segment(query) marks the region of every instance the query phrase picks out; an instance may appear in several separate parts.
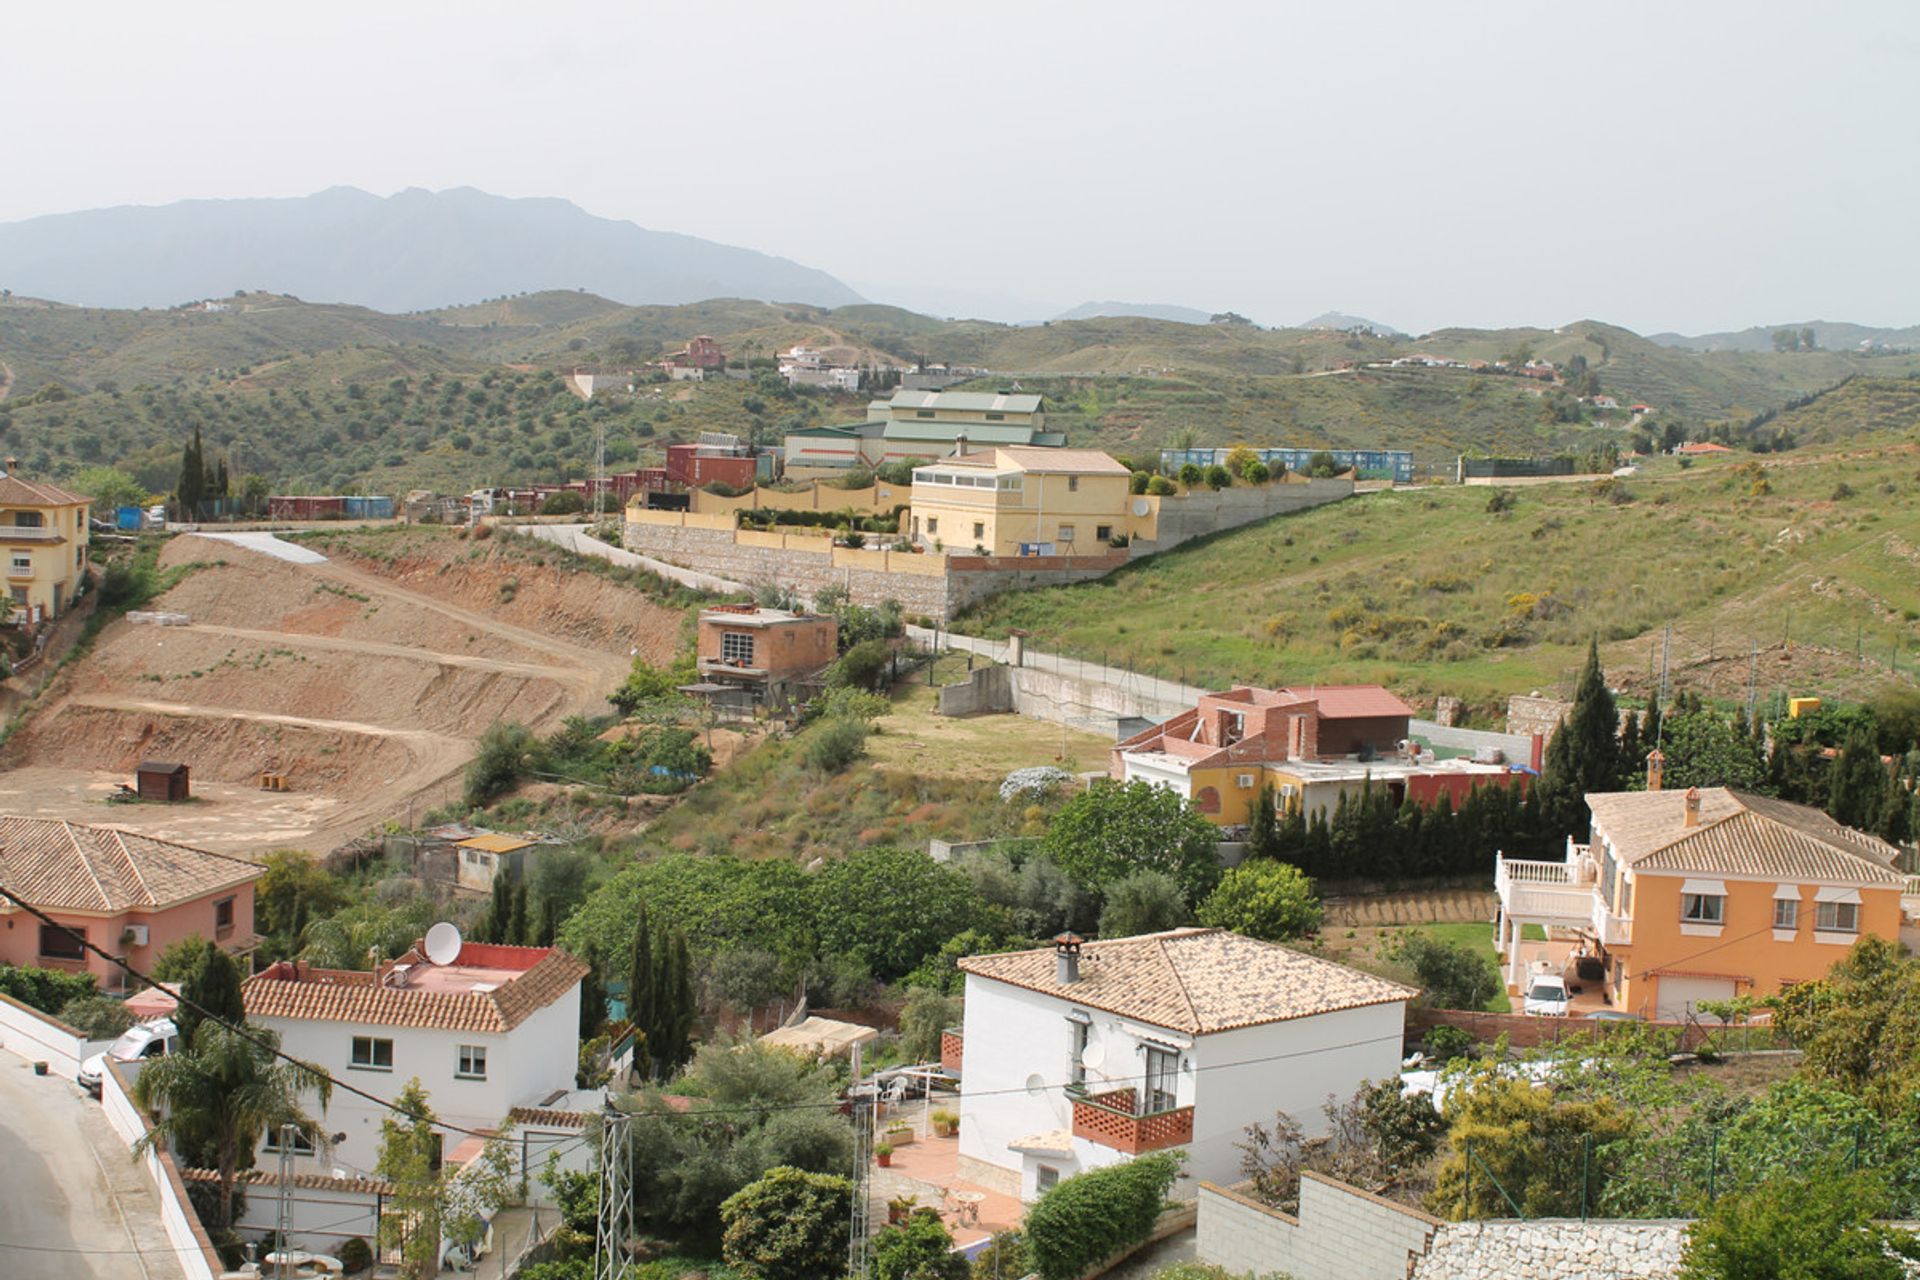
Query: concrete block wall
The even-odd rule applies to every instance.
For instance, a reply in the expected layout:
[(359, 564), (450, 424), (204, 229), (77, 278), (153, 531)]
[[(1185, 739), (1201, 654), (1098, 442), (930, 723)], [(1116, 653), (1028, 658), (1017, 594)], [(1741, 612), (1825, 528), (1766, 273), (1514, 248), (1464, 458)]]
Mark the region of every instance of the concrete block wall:
[(1413, 1260), (1422, 1257), (1442, 1223), (1437, 1219), (1311, 1172), (1302, 1176), (1300, 1209), (1297, 1218), (1267, 1207), (1240, 1192), (1208, 1182), (1199, 1184), (1196, 1253), (1201, 1261), (1244, 1276), (1284, 1273), (1294, 1280), (1407, 1280)]
[(1412, 1280), (1665, 1280), (1678, 1272), (1687, 1222), (1670, 1220), (1592, 1221), (1546, 1220), (1451, 1223), (1442, 1228), (1411, 1273)]
[(1220, 490), (1199, 489), (1159, 500), (1157, 537), (1146, 543), (1144, 552), (1140, 541), (1134, 544), (1136, 555), (1165, 551), (1192, 539), (1238, 527), (1274, 516), (1321, 506), (1353, 495), (1352, 480), (1320, 479), (1297, 483), (1287, 482), (1255, 487), (1235, 486)]
[(952, 716), (991, 713), (1009, 713), (1015, 710), (1014, 680), (1021, 672), (1002, 666), (990, 666), (975, 669), (966, 683), (941, 687), (938, 696), (938, 714)]

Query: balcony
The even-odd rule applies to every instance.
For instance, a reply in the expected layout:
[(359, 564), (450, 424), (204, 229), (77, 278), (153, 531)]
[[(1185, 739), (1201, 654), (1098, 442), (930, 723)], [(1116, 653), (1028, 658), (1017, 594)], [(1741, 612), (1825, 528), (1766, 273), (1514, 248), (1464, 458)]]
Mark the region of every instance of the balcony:
[(1136, 1091), (1130, 1087), (1097, 1094), (1077, 1096), (1073, 1101), (1072, 1132), (1074, 1136), (1129, 1154), (1139, 1154), (1189, 1144), (1193, 1136), (1193, 1106), (1188, 1106), (1143, 1114), (1139, 1113)]
[(1496, 862), (1496, 891), (1504, 914), (1511, 918), (1570, 928), (1591, 927), (1595, 911), (1596, 887), (1592, 879), (1580, 876), (1580, 863), (1519, 860), (1499, 856)]
[(957, 1028), (947, 1028), (942, 1031), (940, 1041), (940, 1062), (944, 1071), (957, 1078), (961, 1076), (964, 1053), (963, 1038), (961, 1030)]
[(1901, 900), (1903, 914), (1910, 920), (1920, 920), (1920, 876), (1907, 876)]

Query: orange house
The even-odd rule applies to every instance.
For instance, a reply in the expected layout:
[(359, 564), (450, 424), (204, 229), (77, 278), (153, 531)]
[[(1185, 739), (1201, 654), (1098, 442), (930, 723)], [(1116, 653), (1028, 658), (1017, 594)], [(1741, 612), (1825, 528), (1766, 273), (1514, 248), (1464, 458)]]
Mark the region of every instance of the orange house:
[(1785, 986), (1820, 978), (1865, 934), (1897, 942), (1905, 915), (1920, 899), (1905, 897), (1909, 878), (1893, 866), (1897, 850), (1875, 837), (1847, 828), (1817, 809), (1721, 788), (1589, 794), (1592, 829), (1589, 844), (1570, 843), (1564, 863), (1498, 859), (1495, 878), (1502, 911), (1497, 939), (1505, 954), (1511, 986), (1520, 982), (1520, 938), (1527, 923), (1579, 934), (1611, 1005), (1626, 1012), (1668, 1020), (1682, 1018), (1707, 1001), (1774, 994)]
[(235, 954), (249, 953), (259, 942), (253, 927), (254, 883), (265, 871), (256, 863), (110, 828), (16, 816), (0, 816), (0, 884), (57, 920), (61, 927), (49, 926), (8, 901), (0, 901), (0, 963), (95, 974), (103, 991), (124, 990), (125, 972), (83, 948), (69, 930), (139, 969), (148, 969), (167, 946), (196, 933)]

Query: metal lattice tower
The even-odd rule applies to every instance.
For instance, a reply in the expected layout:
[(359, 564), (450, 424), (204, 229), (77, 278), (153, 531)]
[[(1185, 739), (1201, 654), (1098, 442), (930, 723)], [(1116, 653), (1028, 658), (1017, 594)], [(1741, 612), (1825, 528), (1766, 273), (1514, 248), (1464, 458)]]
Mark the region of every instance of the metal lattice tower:
[(593, 1274), (594, 1280), (625, 1280), (632, 1268), (627, 1246), (633, 1235), (632, 1196), (628, 1142), (630, 1117), (609, 1108), (603, 1113), (600, 1149), (600, 1199), (597, 1217)]
[(853, 1191), (851, 1199), (848, 1271), (851, 1280), (864, 1280), (868, 1273), (871, 1251), (869, 1203), (871, 1172), (873, 1162), (874, 1108), (877, 1086), (869, 1084), (862, 1076), (860, 1047), (857, 1043), (852, 1050), (852, 1085), (850, 1095), (855, 1141)]
[(279, 1193), (276, 1217), (276, 1247), (280, 1261), (273, 1271), (276, 1276), (291, 1275), (292, 1246), (289, 1240), (293, 1224), (292, 1203), (294, 1142), (300, 1131), (297, 1125), (283, 1122), (279, 1131), (280, 1148), (278, 1169)]

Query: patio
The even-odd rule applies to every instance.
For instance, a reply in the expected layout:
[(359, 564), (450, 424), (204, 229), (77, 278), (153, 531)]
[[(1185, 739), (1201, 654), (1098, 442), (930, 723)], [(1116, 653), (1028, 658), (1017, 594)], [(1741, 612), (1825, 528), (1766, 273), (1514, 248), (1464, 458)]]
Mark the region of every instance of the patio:
[[(1016, 1198), (957, 1177), (958, 1137), (934, 1137), (927, 1117), (933, 1106), (953, 1106), (953, 1098), (936, 1098), (932, 1106), (923, 1101), (889, 1105), (883, 1125), (905, 1120), (913, 1126), (914, 1139), (901, 1146), (896, 1138), (889, 1167), (872, 1169), (868, 1209), (871, 1227), (876, 1233), (887, 1224), (889, 1201), (913, 1196), (917, 1207), (936, 1208), (958, 1248), (974, 1253), (997, 1233), (1017, 1229), (1024, 1218), (1024, 1205)], [(876, 1135), (876, 1145), (884, 1138)]]
[[(1524, 984), (1528, 972), (1542, 971), (1563, 976), (1572, 997), (1568, 1017), (1583, 1018), (1592, 1013), (1613, 1008), (1605, 998), (1603, 981), (1578, 979), (1574, 970), (1574, 954), (1579, 944), (1577, 939), (1564, 936), (1551, 936), (1545, 941), (1531, 941), (1520, 944), (1523, 966), (1521, 987), (1507, 986), (1512, 1012), (1522, 1013)], [(1561, 930), (1551, 930), (1551, 934), (1562, 934)]]

